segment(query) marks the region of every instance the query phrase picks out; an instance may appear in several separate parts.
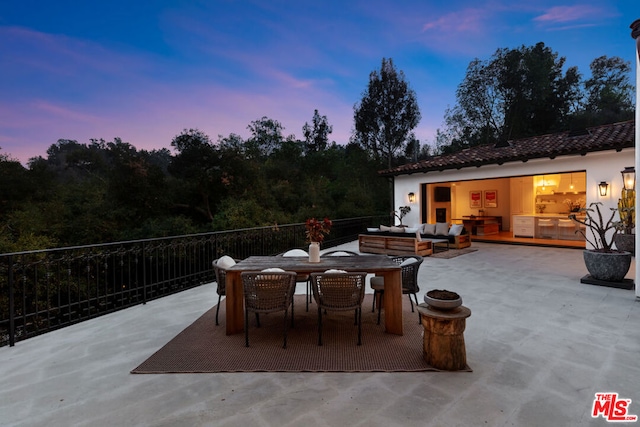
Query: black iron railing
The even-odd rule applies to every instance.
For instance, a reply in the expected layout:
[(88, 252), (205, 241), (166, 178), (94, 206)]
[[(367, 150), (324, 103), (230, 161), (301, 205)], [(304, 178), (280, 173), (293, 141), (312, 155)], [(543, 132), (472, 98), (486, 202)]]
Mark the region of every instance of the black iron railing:
[[(253, 255), (270, 255), (280, 253), (288, 249), (305, 247), (305, 226), (301, 223), (279, 226), (265, 227), (152, 239), (14, 253), (0, 255), (0, 346), (13, 345), (18, 341), (89, 319), (210, 282), (215, 280), (211, 264), (214, 259), (224, 254), (240, 259)], [(386, 216), (334, 220), (331, 232), (326, 238), (323, 247), (327, 248), (355, 240), (361, 231), (388, 220)]]

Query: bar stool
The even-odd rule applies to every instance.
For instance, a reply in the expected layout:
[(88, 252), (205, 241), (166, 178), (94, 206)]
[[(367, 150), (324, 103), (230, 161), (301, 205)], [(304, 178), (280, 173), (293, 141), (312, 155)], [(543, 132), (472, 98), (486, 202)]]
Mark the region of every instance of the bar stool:
[(558, 219), (558, 225), (557, 223), (558, 231), (558, 237), (563, 239), (574, 240), (576, 239), (575, 228), (575, 224), (573, 220), (569, 219)]
[(539, 238), (546, 238), (553, 239), (557, 238), (557, 234), (556, 225), (555, 221), (551, 219), (538, 219), (538, 228)]

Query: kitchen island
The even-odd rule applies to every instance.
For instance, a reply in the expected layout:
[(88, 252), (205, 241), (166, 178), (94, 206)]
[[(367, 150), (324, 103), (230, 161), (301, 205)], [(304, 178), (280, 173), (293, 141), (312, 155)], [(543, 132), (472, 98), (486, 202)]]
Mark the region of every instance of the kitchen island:
[(513, 215), (512, 222), (512, 228), (514, 237), (524, 237), (584, 241), (584, 236), (577, 231), (585, 228), (581, 224), (568, 218), (569, 213), (559, 214), (527, 214)]

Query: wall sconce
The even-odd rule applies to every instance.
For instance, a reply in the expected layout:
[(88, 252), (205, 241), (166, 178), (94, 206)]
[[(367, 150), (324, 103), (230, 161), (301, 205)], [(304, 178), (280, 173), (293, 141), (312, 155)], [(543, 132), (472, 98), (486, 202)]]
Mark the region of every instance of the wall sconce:
[(415, 203), (416, 197), (415, 198), (415, 193), (411, 192), (409, 193), (408, 194), (408, 199), (409, 203)]
[(621, 171), (623, 182), (623, 186), (625, 190), (635, 190), (635, 168), (633, 167), (624, 167), (626, 168), (622, 171)]
[(599, 189), (600, 196), (604, 197), (607, 195), (608, 189), (609, 184), (607, 182), (603, 181), (598, 185)]

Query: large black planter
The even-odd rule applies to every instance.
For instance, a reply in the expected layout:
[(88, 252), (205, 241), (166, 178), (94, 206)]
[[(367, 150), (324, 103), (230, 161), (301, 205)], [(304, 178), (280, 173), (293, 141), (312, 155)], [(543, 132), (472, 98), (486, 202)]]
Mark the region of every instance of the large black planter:
[(592, 277), (597, 280), (611, 282), (622, 282), (629, 269), (631, 264), (632, 256), (630, 252), (599, 252), (591, 250), (584, 250), (583, 254), (586, 267)]

